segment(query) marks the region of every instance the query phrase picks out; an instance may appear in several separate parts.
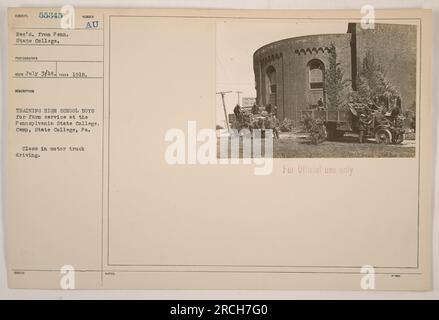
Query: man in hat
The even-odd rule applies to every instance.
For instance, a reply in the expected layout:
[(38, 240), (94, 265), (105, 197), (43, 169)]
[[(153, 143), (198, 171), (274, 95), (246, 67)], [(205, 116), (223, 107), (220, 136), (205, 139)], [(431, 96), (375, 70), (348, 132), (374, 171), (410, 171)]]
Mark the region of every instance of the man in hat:
[(268, 114), (270, 114), (272, 110), (272, 105), (269, 103), (270, 104), (266, 105), (265, 110)]
[(277, 118), (277, 116), (278, 108), (275, 104), (272, 108), (271, 112), (274, 117)]
[(367, 131), (369, 124), (370, 126), (371, 121), (367, 116), (365, 113), (362, 113), (359, 118), (359, 126), (358, 124), (359, 132), (359, 143), (362, 144), (364, 139), (365, 132)]
[(322, 98), (319, 98), (318, 103), (317, 101), (318, 110), (323, 110), (324, 108), (324, 106)]
[(242, 113), (241, 108), (239, 104), (237, 104), (234, 109), (233, 111), (237, 120), (237, 121), (241, 121), (242, 115)]
[(252, 109), (252, 114), (258, 114), (259, 112), (259, 106), (255, 103), (254, 102)]

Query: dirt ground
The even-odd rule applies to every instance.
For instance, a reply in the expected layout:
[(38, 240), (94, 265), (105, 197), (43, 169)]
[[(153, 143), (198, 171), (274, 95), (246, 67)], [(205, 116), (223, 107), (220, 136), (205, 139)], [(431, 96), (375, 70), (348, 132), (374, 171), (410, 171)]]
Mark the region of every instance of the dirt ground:
[(280, 133), (280, 138), (273, 141), (273, 158), (354, 158), (371, 157), (376, 158), (383, 157), (387, 158), (396, 157), (415, 157), (415, 140), (405, 140), (401, 145), (387, 145), (377, 144), (373, 138), (362, 144), (358, 143), (358, 135), (352, 134), (347, 134), (338, 141), (326, 141), (317, 145), (311, 144), (307, 134), (295, 133)]

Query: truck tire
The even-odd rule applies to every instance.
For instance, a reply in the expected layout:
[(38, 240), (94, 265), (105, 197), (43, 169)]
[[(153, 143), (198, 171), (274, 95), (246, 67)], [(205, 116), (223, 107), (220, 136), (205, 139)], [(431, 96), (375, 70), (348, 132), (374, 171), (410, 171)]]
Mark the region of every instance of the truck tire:
[(399, 133), (401, 134), (394, 135), (392, 139), (392, 143), (396, 144), (400, 144), (404, 141), (405, 137), (403, 133)]
[(319, 144), (323, 142), (327, 139), (328, 134), (327, 133), (326, 127), (324, 125), (320, 125), (318, 132), (315, 132), (311, 134), (311, 142), (315, 145)]
[(390, 144), (392, 141), (392, 135), (390, 131), (386, 129), (378, 129), (375, 134), (376, 142), (379, 144)]
[(336, 130), (335, 131), (331, 133), (333, 134), (332, 135), (331, 140), (335, 140), (333, 141), (340, 140), (344, 135), (344, 131)]
[(329, 141), (333, 141), (340, 140), (343, 136), (344, 135), (344, 131), (337, 130), (335, 127), (336, 126), (331, 126), (327, 125), (326, 128), (327, 134), (327, 138)]

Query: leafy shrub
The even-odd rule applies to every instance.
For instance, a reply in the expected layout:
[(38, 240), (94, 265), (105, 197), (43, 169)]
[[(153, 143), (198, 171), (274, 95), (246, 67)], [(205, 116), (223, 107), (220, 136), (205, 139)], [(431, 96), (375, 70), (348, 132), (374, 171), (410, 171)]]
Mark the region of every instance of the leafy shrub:
[(302, 119), (301, 123), (307, 132), (310, 132), (311, 128), (315, 125), (315, 121), (311, 116), (307, 115)]
[(286, 118), (282, 120), (279, 126), (280, 131), (283, 132), (291, 132), (291, 131), (293, 128), (293, 124), (292, 120)]

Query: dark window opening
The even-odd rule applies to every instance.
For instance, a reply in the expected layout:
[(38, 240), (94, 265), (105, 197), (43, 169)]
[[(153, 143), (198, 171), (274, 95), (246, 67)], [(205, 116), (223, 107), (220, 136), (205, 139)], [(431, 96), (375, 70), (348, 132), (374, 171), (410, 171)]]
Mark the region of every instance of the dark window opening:
[(323, 89), (324, 87), (324, 67), (323, 63), (319, 60), (312, 60), (309, 64), (309, 78), (310, 88), (313, 89)]
[(274, 67), (273, 66), (269, 66), (266, 70), (266, 75), (267, 77), (269, 94), (273, 94), (277, 92), (276, 73), (276, 71)]
[(323, 89), (323, 82), (311, 82), (310, 84), (310, 88), (313, 89)]

